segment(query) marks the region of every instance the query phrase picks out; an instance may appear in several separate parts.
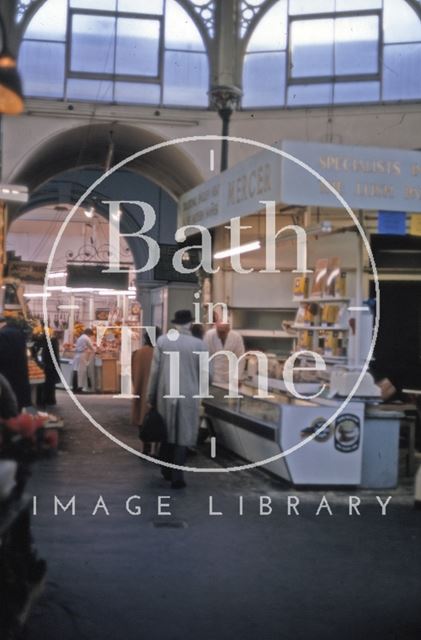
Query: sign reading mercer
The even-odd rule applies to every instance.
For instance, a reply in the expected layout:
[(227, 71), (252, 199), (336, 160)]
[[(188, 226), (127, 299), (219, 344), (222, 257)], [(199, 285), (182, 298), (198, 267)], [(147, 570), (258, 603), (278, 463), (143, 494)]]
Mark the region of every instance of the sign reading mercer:
[[(180, 198), (178, 212), (178, 226), (197, 224), (210, 228), (220, 225), (237, 216), (246, 216), (257, 212), (259, 200), (269, 200), (290, 205), (338, 207), (339, 203), (335, 195), (314, 175), (295, 162), (269, 151), (263, 151), (252, 156), (230, 169), (189, 191)], [(297, 141), (284, 141), (278, 146), (286, 153), (299, 158), (327, 180), (354, 209), (421, 212), (421, 152), (370, 147), (312, 143)]]

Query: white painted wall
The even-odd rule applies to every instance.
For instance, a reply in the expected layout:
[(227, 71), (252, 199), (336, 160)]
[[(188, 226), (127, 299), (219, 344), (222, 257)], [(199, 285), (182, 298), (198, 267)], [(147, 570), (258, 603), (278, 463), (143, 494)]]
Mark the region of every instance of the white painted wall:
[[(421, 148), (421, 132), (419, 108), (416, 104), (401, 105), (381, 105), (358, 107), (343, 107), (240, 112), (234, 114), (230, 131), (231, 136), (248, 138), (269, 144), (282, 139), (288, 139), (410, 149)], [(5, 117), (3, 127), (3, 179), (7, 181), (15, 174), (26, 159), (58, 133), (88, 124), (103, 122), (120, 122), (155, 133), (166, 140), (187, 136), (219, 135), (221, 131), (221, 123), (216, 113), (210, 111), (161, 109), (158, 116), (154, 115), (155, 110), (142, 107), (127, 107), (96, 105), (94, 116), (93, 105), (75, 103), (71, 112), (67, 104), (39, 100), (27, 102), (27, 113), (19, 117)], [(209, 143), (204, 142), (199, 144), (181, 144), (182, 148), (187, 157), (191, 159), (206, 179), (212, 176), (209, 165)], [(254, 148), (246, 145), (230, 143), (230, 166), (256, 152)], [(215, 152), (217, 172), (220, 145), (212, 142)]]

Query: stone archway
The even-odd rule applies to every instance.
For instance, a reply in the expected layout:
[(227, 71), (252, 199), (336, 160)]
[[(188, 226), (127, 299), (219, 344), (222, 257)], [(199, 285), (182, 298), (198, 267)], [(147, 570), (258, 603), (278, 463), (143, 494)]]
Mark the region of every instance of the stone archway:
[[(50, 189), (55, 179), (67, 172), (88, 169), (95, 170), (98, 176), (103, 171), (110, 145), (110, 131), (112, 131), (113, 155), (111, 165), (114, 165), (140, 150), (164, 141), (156, 134), (130, 125), (102, 123), (93, 125), (85, 125), (57, 133), (41, 144), (34, 151), (24, 158), (11, 174), (10, 181), (27, 185), (33, 201), (28, 206), (9, 208), (9, 224), (38, 204), (44, 202), (49, 204), (60, 203), (61, 198)], [(201, 182), (202, 178), (196, 166), (186, 152), (175, 145), (164, 148), (136, 159), (128, 165), (131, 173), (141, 176), (158, 186), (175, 201), (185, 192)], [(139, 267), (144, 265), (146, 248), (143, 242), (129, 242), (135, 266)], [(139, 223), (129, 211), (121, 224), (121, 233), (132, 233), (139, 230)], [(147, 289), (153, 285), (153, 276), (149, 272), (138, 279), (146, 287), (144, 295), (148, 297)], [(97, 212), (107, 218), (107, 208), (98, 203)], [(86, 189), (81, 189), (79, 193), (74, 194), (73, 200), (75, 203)], [(62, 202), (71, 202), (67, 193)], [(128, 199), (141, 199), (141, 188), (139, 195)], [(104, 200), (113, 199), (109, 192)], [(120, 194), (118, 198), (124, 199)]]

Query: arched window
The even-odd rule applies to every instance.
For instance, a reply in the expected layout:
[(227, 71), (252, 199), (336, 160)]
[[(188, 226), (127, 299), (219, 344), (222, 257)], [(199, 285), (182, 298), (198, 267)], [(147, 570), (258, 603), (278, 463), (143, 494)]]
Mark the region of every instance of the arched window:
[(73, 0), (47, 0), (34, 17), (27, 28), (20, 50), (18, 65), (23, 79), (24, 94), (28, 97), (37, 97), (133, 104), (206, 107), (208, 103), (209, 75), (208, 57), (201, 33), (192, 19), (176, 0)]
[(244, 59), (243, 78), (243, 108), (365, 103), (421, 99), (421, 23), (419, 15), (406, 0), (278, 0), (263, 16), (250, 34)]

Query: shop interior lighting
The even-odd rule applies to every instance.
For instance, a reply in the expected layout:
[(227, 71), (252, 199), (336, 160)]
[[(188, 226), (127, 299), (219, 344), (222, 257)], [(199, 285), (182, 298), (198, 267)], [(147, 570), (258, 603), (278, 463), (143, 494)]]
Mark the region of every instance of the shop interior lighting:
[[(16, 202), (20, 202), (24, 203), (28, 202), (28, 190), (26, 186), (4, 184), (0, 184), (0, 199), (4, 201)], [(1, 85), (0, 90), (1, 92)]]
[(89, 209), (84, 209), (84, 214), (87, 218), (91, 218), (94, 216), (95, 212), (95, 211), (94, 207), (90, 207)]
[(69, 310), (76, 309), (74, 310), (80, 309), (80, 305), (64, 304), (62, 305), (58, 305), (58, 309), (63, 310)]
[(221, 259), (260, 249), (261, 245), (260, 241), (256, 241), (218, 252), (214, 254), (214, 259)]
[(48, 276), (49, 279), (55, 279), (65, 277), (67, 276), (67, 273), (65, 272), (56, 272), (54, 273), (50, 273)]
[(79, 287), (75, 288), (67, 287), (62, 287), (62, 291), (68, 293), (93, 293), (97, 290), (96, 289), (91, 287)]
[(128, 290), (115, 290), (109, 289), (111, 290), (100, 290), (99, 293), (100, 296), (106, 296), (121, 295), (125, 295), (129, 296), (133, 295), (133, 292)]
[(48, 286), (47, 289), (49, 291), (63, 291), (63, 286), (59, 285), (55, 285), (53, 286)]
[(50, 297), (51, 295), (51, 293), (40, 293), (36, 292), (38, 293), (23, 293), (24, 297), (29, 298), (35, 298)]

